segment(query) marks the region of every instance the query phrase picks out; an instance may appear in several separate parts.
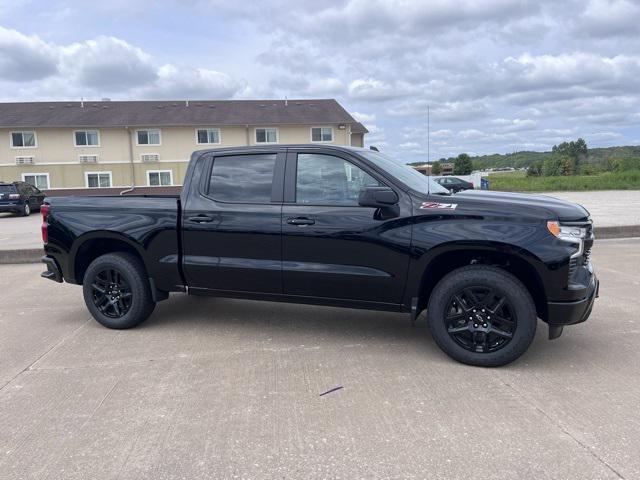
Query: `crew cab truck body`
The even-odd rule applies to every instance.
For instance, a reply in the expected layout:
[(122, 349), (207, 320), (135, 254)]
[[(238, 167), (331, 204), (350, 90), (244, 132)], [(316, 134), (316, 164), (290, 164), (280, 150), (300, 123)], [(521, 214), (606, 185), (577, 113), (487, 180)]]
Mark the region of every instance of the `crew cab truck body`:
[(97, 321), (111, 328), (129, 328), (141, 323), (170, 292), (405, 312), (413, 319), (426, 308), (429, 328), (438, 345), (451, 357), (472, 365), (495, 366), (513, 361), (525, 351), (534, 337), (538, 317), (549, 325), (549, 338), (560, 336), (563, 326), (587, 320), (599, 287), (588, 256), (593, 242), (592, 223), (585, 208), (553, 198), (489, 192), (470, 192), (453, 195), (416, 171), (373, 151), (358, 148), (304, 145), (201, 150), (192, 155), (180, 196), (67, 197), (48, 198), (42, 210), (45, 247), (46, 278), (82, 285), (87, 306)]

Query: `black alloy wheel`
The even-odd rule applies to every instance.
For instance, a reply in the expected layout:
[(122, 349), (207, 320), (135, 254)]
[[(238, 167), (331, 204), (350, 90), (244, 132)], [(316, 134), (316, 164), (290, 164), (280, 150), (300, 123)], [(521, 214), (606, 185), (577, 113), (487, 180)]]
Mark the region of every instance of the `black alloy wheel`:
[(132, 296), (130, 285), (124, 277), (118, 270), (112, 268), (103, 270), (94, 275), (91, 285), (93, 302), (97, 309), (105, 316), (116, 319), (123, 317), (129, 310), (131, 306)]
[(96, 320), (106, 327), (116, 329), (125, 329), (135, 327), (147, 319), (154, 309), (155, 303), (150, 289), (149, 280), (145, 267), (140, 258), (130, 253), (120, 252), (115, 252), (100, 256), (91, 262), (86, 271), (83, 278), (83, 296), (88, 309)]
[(466, 364), (485, 367), (494, 367), (508, 364), (521, 356), (528, 348), (535, 336), (537, 320), (536, 307), (531, 295), (523, 283), (515, 275), (496, 266), (473, 264), (452, 271), (441, 279), (431, 293), (427, 309), (427, 318), (429, 329), (437, 345), (448, 355), (456, 360)]
[(449, 336), (458, 344), (468, 351), (480, 353), (486, 353), (493, 352), (505, 347), (513, 338), (517, 325), (517, 318), (515, 310), (506, 296), (489, 287), (479, 286), (471, 286), (456, 292), (449, 300), (446, 310), (445, 322)]

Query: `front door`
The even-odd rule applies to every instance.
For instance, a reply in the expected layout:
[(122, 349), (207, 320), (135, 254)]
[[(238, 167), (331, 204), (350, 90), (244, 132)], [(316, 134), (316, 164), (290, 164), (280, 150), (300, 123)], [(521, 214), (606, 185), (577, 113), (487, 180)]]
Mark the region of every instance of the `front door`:
[(361, 187), (384, 185), (374, 172), (368, 171), (365, 165), (343, 152), (317, 153), (305, 153), (304, 149), (288, 153), (285, 180), (285, 202), (282, 213), (283, 287), (285, 294), (395, 304), (401, 303), (408, 265), (411, 227), (399, 217), (382, 219), (376, 209), (357, 205)]
[(282, 184), (285, 155), (275, 150), (248, 154), (221, 154), (207, 159), (203, 166), (202, 180), (191, 185), (189, 195), (183, 210), (183, 268), (189, 287), (204, 289), (262, 293), (282, 293), (281, 258), (281, 230)]

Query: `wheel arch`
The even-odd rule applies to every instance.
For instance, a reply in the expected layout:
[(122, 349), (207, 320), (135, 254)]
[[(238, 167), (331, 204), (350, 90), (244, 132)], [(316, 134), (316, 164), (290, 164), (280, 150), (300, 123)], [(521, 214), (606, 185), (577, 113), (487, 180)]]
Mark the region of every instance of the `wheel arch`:
[(87, 269), (91, 262), (100, 256), (110, 253), (116, 253), (118, 252), (129, 253), (137, 257), (142, 262), (147, 274), (148, 270), (143, 249), (140, 245), (125, 235), (114, 232), (106, 231), (93, 231), (77, 239), (70, 253), (70, 258), (72, 262), (70, 270), (74, 274), (74, 278), (77, 283), (81, 284)]
[(496, 266), (512, 274), (522, 282), (529, 292), (535, 304), (538, 317), (546, 321), (548, 317), (546, 295), (543, 282), (538, 269), (542, 262), (533, 254), (519, 247), (499, 242), (493, 242), (480, 244), (458, 243), (454, 242), (442, 245), (431, 250), (420, 262), (416, 287), (412, 295), (418, 298), (417, 311), (418, 313), (426, 308), (431, 293), (439, 281), (452, 271), (467, 265), (478, 264)]

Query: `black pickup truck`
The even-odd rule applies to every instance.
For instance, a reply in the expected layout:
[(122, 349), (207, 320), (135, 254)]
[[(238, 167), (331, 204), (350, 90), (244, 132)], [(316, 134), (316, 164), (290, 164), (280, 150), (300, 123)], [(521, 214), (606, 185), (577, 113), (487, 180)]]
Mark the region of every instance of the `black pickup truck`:
[(580, 206), (548, 197), (473, 191), (453, 195), (426, 176), (375, 151), (358, 148), (304, 145), (201, 150), (192, 155), (180, 196), (146, 196), (48, 198), (42, 209), (46, 272), (42, 277), (82, 285), (86, 305), (96, 320), (108, 328), (131, 328), (143, 322), (170, 292), (405, 312), (414, 320), (426, 308), (428, 325), (435, 342), (452, 358), (471, 365), (496, 366), (511, 362), (524, 353), (534, 338), (538, 317), (549, 325), (549, 338), (559, 337), (564, 326), (587, 320), (598, 292), (598, 283), (588, 256), (594, 240), (592, 222), (587, 211)]

